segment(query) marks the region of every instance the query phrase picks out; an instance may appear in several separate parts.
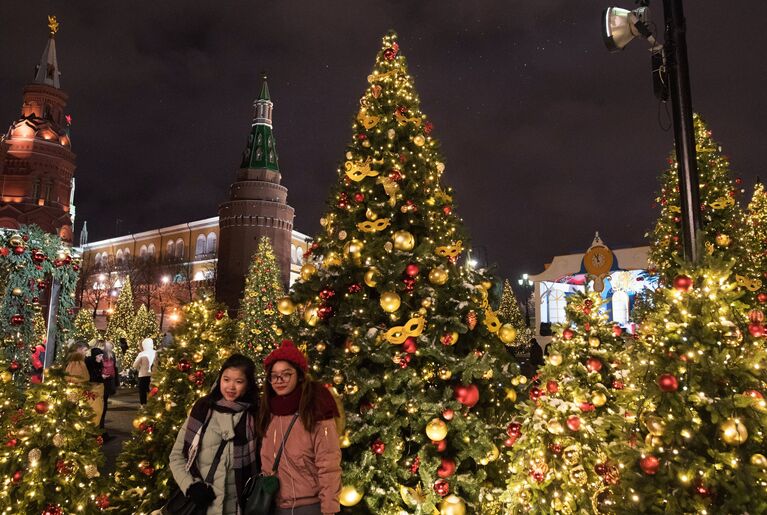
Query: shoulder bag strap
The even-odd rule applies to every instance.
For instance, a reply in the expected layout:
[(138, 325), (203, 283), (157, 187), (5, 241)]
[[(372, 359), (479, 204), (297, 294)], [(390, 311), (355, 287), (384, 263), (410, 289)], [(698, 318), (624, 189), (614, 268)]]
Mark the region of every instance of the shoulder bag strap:
[(296, 421), (298, 417), (298, 412), (293, 417), (291, 421), (285, 434), (277, 454), (275, 460), (273, 467), (273, 474), (276, 474), (278, 469), (279, 464), (283, 450), (283, 448), (287, 440), (291, 430)]
[(212, 463), (207, 474), (205, 479), (205, 483), (211, 484), (214, 480), (215, 473), (221, 458), (224, 449), (229, 442), (228, 440), (222, 440), (220, 445), (215, 455)]

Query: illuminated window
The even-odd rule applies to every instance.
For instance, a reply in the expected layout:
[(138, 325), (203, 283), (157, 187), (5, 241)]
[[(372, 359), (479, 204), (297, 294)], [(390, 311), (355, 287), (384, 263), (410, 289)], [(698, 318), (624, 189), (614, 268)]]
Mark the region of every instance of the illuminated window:
[(178, 239), (175, 244), (176, 248), (176, 257), (179, 258), (183, 258), (184, 256), (184, 242), (182, 239)]
[(147, 252), (148, 256), (152, 257), (155, 253), (155, 246), (154, 244), (150, 244), (148, 247)]
[(566, 303), (566, 299), (565, 292), (554, 287), (548, 294), (548, 308), (549, 322), (554, 323), (561, 323), (566, 321), (565, 309)]
[(124, 264), (124, 258), (122, 250), (118, 250), (116, 253), (116, 262), (119, 266), (120, 265)]
[(206, 244), (206, 253), (212, 255), (216, 253), (217, 239), (217, 235), (212, 232), (207, 235)]
[(619, 324), (627, 324), (629, 321), (629, 296), (625, 291), (619, 290), (612, 295), (612, 311), (613, 321)]
[(170, 258), (175, 257), (175, 245), (173, 241), (168, 241), (166, 247), (166, 258)]
[(198, 257), (204, 255), (206, 251), (206, 239), (205, 235), (200, 234), (197, 238), (195, 248), (195, 256)]

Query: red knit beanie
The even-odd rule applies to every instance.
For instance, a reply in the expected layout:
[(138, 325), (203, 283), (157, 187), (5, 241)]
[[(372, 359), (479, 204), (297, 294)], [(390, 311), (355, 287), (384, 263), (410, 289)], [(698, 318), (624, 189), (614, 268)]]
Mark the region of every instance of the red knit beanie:
[(264, 368), (268, 371), (273, 364), (278, 361), (287, 361), (289, 362), (305, 373), (308, 371), (308, 364), (306, 356), (301, 351), (295, 347), (294, 343), (290, 340), (283, 340), (280, 346), (269, 354), (264, 360)]

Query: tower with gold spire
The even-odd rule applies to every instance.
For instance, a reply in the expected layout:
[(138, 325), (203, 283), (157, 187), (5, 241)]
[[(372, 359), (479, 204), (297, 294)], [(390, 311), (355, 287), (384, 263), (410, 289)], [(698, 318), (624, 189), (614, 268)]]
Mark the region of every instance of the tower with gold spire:
[(23, 224), (36, 224), (46, 231), (58, 235), (67, 243), (72, 243), (73, 207), (71, 202), (75, 167), (75, 154), (71, 151), (70, 128), (71, 118), (64, 113), (68, 96), (60, 87), (60, 72), (57, 60), (55, 37), (59, 27), (55, 16), (48, 16), (49, 37), (32, 81), (24, 87), (21, 115), (0, 138), (0, 227), (16, 228)]
[(233, 310), (238, 308), (251, 258), (256, 251), (261, 236), (269, 237), (282, 272), (283, 283), (286, 287), (289, 281), (292, 231), (295, 210), (287, 204), (287, 188), (280, 184), (281, 178), (272, 121), (273, 104), (270, 97), (268, 85), (264, 75), (260, 96), (254, 103), (255, 112), (245, 151), (235, 181), (231, 186), (229, 200), (219, 206), (219, 222), (220, 230), (216, 285), (216, 298)]

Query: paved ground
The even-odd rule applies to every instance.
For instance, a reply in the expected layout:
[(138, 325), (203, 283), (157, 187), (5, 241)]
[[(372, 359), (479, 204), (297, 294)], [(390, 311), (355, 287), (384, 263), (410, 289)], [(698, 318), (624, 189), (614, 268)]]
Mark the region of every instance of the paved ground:
[(117, 394), (109, 399), (109, 405), (106, 418), (106, 429), (109, 435), (116, 437), (103, 445), (103, 451), (106, 457), (105, 469), (102, 472), (110, 473), (114, 471), (117, 456), (121, 450), (122, 444), (130, 435), (132, 428), (132, 422), (139, 408), (138, 396), (138, 392), (136, 388), (129, 388), (125, 387), (118, 390)]

